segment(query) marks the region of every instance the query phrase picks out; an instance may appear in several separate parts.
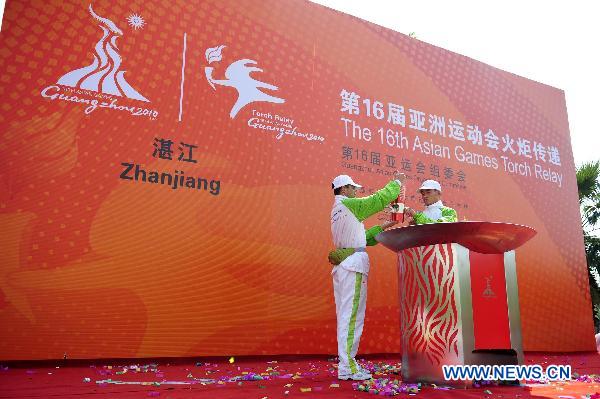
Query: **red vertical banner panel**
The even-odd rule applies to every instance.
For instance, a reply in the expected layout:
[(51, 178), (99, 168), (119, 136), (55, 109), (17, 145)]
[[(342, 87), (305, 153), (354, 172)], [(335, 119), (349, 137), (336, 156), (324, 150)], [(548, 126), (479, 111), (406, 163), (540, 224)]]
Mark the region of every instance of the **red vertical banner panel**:
[(504, 267), (504, 254), (482, 254), (470, 250), (470, 268), (475, 349), (511, 349), (505, 274)]

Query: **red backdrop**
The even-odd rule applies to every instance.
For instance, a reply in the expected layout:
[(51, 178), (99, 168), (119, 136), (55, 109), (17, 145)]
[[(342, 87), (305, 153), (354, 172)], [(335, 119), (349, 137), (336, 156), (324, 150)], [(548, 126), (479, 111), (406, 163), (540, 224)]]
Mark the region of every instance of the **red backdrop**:
[[(119, 357), (299, 353), (335, 353), (335, 310), (326, 253), (331, 247), (329, 216), (332, 201), (331, 178), (346, 172), (365, 186), (365, 195), (383, 185), (396, 167), (409, 175), (409, 206), (420, 207), (415, 191), (421, 180), (433, 178), (442, 183), (445, 203), (457, 209), (460, 219), (515, 222), (535, 227), (539, 234), (517, 252), (524, 350), (590, 350), (594, 349), (592, 317), (564, 92), (309, 2), (296, 0), (171, 2), (125, 1), (8, 1), (4, 15), (1, 52), (0, 230), (2, 255), (0, 274), (0, 359)], [(380, 247), (373, 249), (366, 325), (361, 347), (362, 352), (399, 352), (395, 255)], [(383, 216), (374, 216), (366, 225), (377, 223)]]

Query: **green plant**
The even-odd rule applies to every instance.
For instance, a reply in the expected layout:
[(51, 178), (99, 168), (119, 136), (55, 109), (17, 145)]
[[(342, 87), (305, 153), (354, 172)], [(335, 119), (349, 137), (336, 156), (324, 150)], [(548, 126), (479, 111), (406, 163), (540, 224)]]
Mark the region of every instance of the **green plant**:
[(600, 277), (599, 273), (600, 267), (600, 238), (597, 234), (600, 228), (599, 224), (600, 216), (600, 161), (585, 163), (577, 168), (576, 174), (580, 208), (581, 208), (581, 221), (584, 237), (584, 242), (590, 286), (590, 293), (593, 306), (596, 331), (600, 331)]

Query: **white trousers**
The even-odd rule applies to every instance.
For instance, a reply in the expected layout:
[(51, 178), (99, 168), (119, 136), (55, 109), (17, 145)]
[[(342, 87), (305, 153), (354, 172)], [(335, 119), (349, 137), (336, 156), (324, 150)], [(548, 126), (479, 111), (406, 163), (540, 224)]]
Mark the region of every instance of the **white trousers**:
[(364, 323), (366, 304), (368, 275), (357, 272), (347, 270), (339, 266), (333, 269), (333, 281), (337, 320), (337, 336), (339, 361), (338, 368), (338, 375), (342, 375), (356, 373), (360, 368), (355, 359), (363, 329)]

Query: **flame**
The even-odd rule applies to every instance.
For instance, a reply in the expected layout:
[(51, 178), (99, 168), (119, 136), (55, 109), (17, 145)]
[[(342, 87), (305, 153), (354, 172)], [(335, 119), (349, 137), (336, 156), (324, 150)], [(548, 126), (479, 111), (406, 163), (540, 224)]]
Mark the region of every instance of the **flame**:
[(222, 50), (227, 46), (223, 45), (206, 49), (205, 55), (207, 62), (210, 63), (220, 61), (222, 60)]

